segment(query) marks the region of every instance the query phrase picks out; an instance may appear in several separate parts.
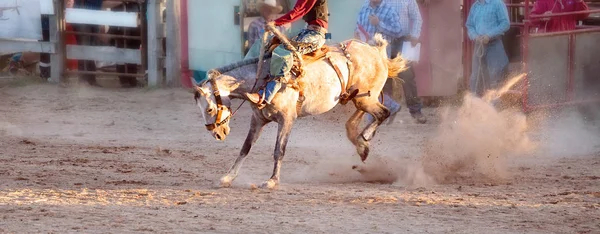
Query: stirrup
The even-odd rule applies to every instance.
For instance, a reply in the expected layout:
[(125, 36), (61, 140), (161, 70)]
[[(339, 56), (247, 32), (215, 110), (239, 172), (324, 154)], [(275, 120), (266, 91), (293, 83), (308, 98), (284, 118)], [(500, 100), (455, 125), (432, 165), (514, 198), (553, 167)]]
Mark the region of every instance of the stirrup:
[(359, 91), (358, 89), (355, 89), (351, 91), (353, 92), (347, 93), (349, 92), (345, 92), (340, 95), (340, 103), (343, 105), (347, 104), (347, 102), (355, 98), (357, 95)]
[(359, 89), (354, 89), (354, 90), (350, 92), (347, 98), (349, 100), (350, 100), (354, 99), (357, 95), (359, 91)]
[(262, 95), (259, 95), (259, 99), (257, 103), (256, 102), (257, 109), (261, 110), (262, 109), (265, 107), (266, 107), (267, 104), (265, 99), (265, 95), (266, 91), (264, 89)]

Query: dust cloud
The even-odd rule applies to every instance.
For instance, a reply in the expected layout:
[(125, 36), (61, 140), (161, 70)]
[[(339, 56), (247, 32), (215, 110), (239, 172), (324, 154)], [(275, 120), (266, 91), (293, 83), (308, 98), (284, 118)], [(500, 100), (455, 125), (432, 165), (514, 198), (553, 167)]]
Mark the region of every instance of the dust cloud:
[(551, 114), (540, 120), (537, 136), (542, 143), (538, 153), (539, 154), (555, 157), (569, 157), (586, 156), (600, 152), (600, 123), (597, 110), (594, 108), (592, 113), (581, 113), (585, 107), (572, 107), (564, 109), (561, 113)]
[[(598, 119), (599, 108), (596, 106), (561, 108), (559, 112), (552, 112), (548, 111), (524, 114), (520, 108), (506, 109), (496, 108), (493, 103), (499, 103), (500, 97), (525, 76), (522, 74), (507, 81), (504, 86), (496, 90), (491, 90), (480, 99), (469, 94), (465, 95), (461, 106), (457, 108), (448, 107), (442, 108), (440, 114), (441, 122), (434, 136), (426, 143), (421, 160), (422, 170), (437, 183), (451, 183), (464, 180), (480, 182), (499, 182), (510, 178), (510, 174), (507, 169), (510, 161), (522, 157), (538, 157), (542, 158), (554, 156), (569, 157), (580, 155), (589, 155), (600, 152), (600, 125)], [(420, 173), (420, 169), (415, 172)]]
[(525, 115), (518, 111), (509, 109), (498, 112), (490, 102), (467, 94), (464, 98), (462, 106), (456, 109), (448, 107), (441, 111), (441, 122), (436, 133), (426, 144), (421, 161), (425, 173), (431, 176), (439, 183), (444, 183), (466, 178), (477, 181), (496, 181), (510, 178), (507, 169), (507, 160), (511, 157), (527, 154), (533, 151), (537, 147), (527, 133), (527, 120)]
[(572, 157), (578, 155), (589, 155), (600, 152), (600, 124), (597, 117), (589, 114), (600, 114), (600, 109), (587, 109), (584, 116), (581, 108), (561, 108), (561, 113), (524, 113), (520, 107), (507, 108), (499, 104), (502, 95), (524, 78), (524, 73), (510, 79), (499, 89), (490, 91), (480, 98), (467, 93), (463, 98), (461, 106), (443, 106), (437, 111), (439, 123), (431, 137), (426, 138), (420, 153), (416, 155), (404, 155), (400, 146), (377, 155), (373, 155), (363, 164), (355, 157), (348, 157), (351, 152), (323, 158), (319, 163), (300, 172), (293, 180), (338, 183), (365, 182), (378, 183), (392, 183), (406, 187), (423, 187), (438, 184), (469, 182), (482, 183), (499, 183), (508, 182), (512, 176), (508, 166), (520, 159), (538, 157)]

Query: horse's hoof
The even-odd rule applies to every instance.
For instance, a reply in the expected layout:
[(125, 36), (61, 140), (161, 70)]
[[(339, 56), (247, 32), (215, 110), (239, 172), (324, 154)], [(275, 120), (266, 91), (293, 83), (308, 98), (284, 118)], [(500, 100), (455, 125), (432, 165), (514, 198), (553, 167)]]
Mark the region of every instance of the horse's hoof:
[(362, 167), (358, 165), (354, 165), (353, 167), (352, 165), (352, 169), (357, 171), (358, 172), (362, 174), (363, 173), (367, 171)]
[(269, 180), (264, 182), (261, 186), (261, 188), (273, 189), (277, 187), (278, 185), (278, 181), (272, 180), (274, 179), (269, 179)]
[(369, 142), (364, 140), (361, 136), (359, 136), (358, 143), (356, 147), (357, 148), (357, 152), (363, 162), (367, 159), (368, 156), (370, 151), (369, 146)]
[(231, 176), (228, 175), (223, 177), (220, 180), (220, 186), (224, 188), (226, 188), (231, 187), (231, 186), (233, 179)]
[(362, 162), (365, 162), (368, 157), (370, 149), (368, 147), (364, 147), (364, 149), (362, 149), (362, 152), (359, 152), (360, 157)]

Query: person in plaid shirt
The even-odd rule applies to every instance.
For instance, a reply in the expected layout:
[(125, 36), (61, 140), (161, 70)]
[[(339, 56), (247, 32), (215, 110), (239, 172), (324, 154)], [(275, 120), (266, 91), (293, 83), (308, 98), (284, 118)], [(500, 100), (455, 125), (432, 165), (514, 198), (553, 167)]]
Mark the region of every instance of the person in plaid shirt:
[(380, 33), (385, 39), (389, 41), (401, 36), (401, 28), (399, 15), (395, 9), (388, 5), (386, 1), (380, 0), (369, 0), (369, 4), (364, 5), (360, 10), (357, 22), (357, 32), (362, 31), (367, 33), (367, 39), (371, 39), (376, 33)]
[[(275, 19), (277, 15), (283, 10), (282, 6), (278, 4), (276, 0), (259, 0), (257, 7), (261, 15), (261, 17), (251, 22), (248, 28), (248, 45), (249, 49), (245, 56), (244, 60), (245, 59), (258, 57), (260, 53), (261, 42), (262, 38), (265, 28), (266, 23)], [(279, 31), (285, 35), (289, 33), (290, 24), (284, 24), (286, 25), (276, 26)], [(273, 34), (269, 34), (268, 42), (272, 38)]]
[[(388, 56), (393, 59), (401, 52), (402, 46), (405, 41), (410, 41), (413, 47), (418, 43), (421, 31), (422, 20), (416, 0), (366, 0), (359, 14), (358, 26), (363, 28), (358, 28), (358, 30), (363, 30), (369, 33), (371, 38), (374, 35), (373, 30), (380, 33), (391, 43), (388, 47)], [(417, 89), (414, 70), (409, 62), (409, 68), (405, 71), (399, 74), (399, 77), (403, 79), (403, 89), (409, 111), (412, 117), (419, 123), (426, 123), (427, 119), (421, 112), (422, 105), (421, 101), (417, 95)], [(387, 16), (386, 20), (393, 20), (386, 24), (394, 29), (388, 29), (381, 25), (373, 24), (365, 24), (365, 17), (378, 19), (375, 23), (379, 23), (381, 17), (365, 16), (373, 9), (377, 12), (376, 7), (380, 8), (385, 7), (385, 11), (381, 10), (380, 15), (383, 16), (389, 14), (393, 17)], [(400, 111), (401, 107), (399, 103), (395, 102), (389, 95), (384, 94), (384, 104), (392, 113), (387, 123), (392, 123), (396, 114)], [(391, 92), (392, 83), (388, 81), (384, 89), (387, 93)], [(367, 121), (371, 121), (373, 116), (367, 115)], [(385, 13), (388, 11), (393, 13)]]
[[(260, 41), (262, 36), (264, 32), (265, 24), (269, 21), (273, 21), (276, 17), (284, 8), (274, 0), (263, 0), (258, 3), (258, 7), (261, 14), (261, 17), (251, 22), (248, 29), (248, 46), (253, 46), (256, 41)], [(287, 25), (277, 26), (278, 29), (285, 34), (285, 32), (289, 26), (289, 24)]]

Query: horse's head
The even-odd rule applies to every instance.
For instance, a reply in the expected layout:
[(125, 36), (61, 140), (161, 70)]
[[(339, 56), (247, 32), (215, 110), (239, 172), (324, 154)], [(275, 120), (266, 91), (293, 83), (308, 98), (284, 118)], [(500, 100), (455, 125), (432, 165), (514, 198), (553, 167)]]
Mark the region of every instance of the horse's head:
[(221, 75), (215, 78), (210, 76), (208, 80), (199, 86), (195, 86), (194, 95), (196, 102), (196, 104), (200, 109), (204, 119), (206, 128), (214, 138), (221, 141), (225, 140), (230, 131), (229, 121), (232, 116), (231, 104), (230, 99), (239, 97), (239, 95), (230, 93), (238, 87), (241, 84), (231, 76)]

